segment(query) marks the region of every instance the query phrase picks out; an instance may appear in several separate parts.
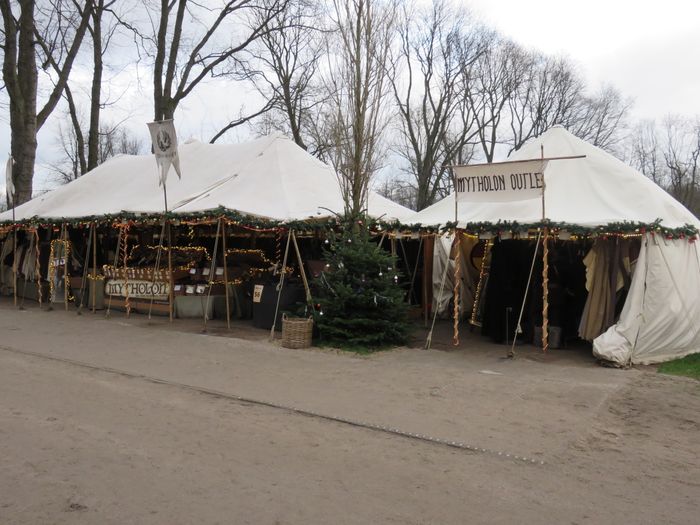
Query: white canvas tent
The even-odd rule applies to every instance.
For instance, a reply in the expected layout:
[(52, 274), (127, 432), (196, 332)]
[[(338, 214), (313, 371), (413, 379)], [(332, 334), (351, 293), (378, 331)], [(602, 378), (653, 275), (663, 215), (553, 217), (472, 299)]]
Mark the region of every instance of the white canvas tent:
[[(563, 157), (585, 155), (582, 159), (550, 161), (545, 173), (546, 191), (546, 218), (552, 222), (594, 228), (625, 222), (651, 224), (658, 220), (663, 228), (700, 227), (700, 221), (688, 210), (652, 181), (611, 155), (577, 138), (561, 127), (555, 127), (514, 153), (508, 160), (536, 159), (540, 157), (542, 145), (545, 157)], [(630, 290), (618, 323), (594, 340), (594, 355), (619, 364), (650, 363), (663, 361), (700, 351), (700, 252), (697, 244), (683, 239), (669, 240), (660, 235), (647, 234), (643, 239), (642, 251), (633, 276)], [(521, 224), (540, 224), (542, 216), (541, 199), (520, 202), (459, 204), (458, 224), (459, 228), (468, 228), (470, 224), (485, 222), (517, 222)], [(452, 195), (416, 214), (408, 222), (431, 226), (442, 225), (455, 220), (455, 201)], [(434, 273), (433, 280), (438, 282), (441, 277)], [(433, 265), (438, 270), (445, 265)]]
[[(275, 221), (294, 221), (323, 218), (343, 211), (343, 201), (338, 181), (332, 168), (315, 158), (284, 136), (275, 134), (242, 144), (205, 144), (194, 141), (183, 144), (178, 149), (183, 176), (180, 180), (172, 174), (168, 179), (167, 189), (170, 212), (180, 214), (193, 214), (223, 208), (243, 214)], [(36, 217), (55, 220), (94, 217), (124, 213), (147, 214), (161, 214), (164, 208), (163, 193), (158, 185), (158, 172), (153, 155), (121, 155), (109, 160), (73, 182), (38, 197), (16, 208), (16, 220), (21, 221)], [(369, 198), (369, 215), (391, 221), (406, 219), (413, 212), (371, 191)], [(11, 212), (0, 213), (0, 222), (12, 220)]]
[[(590, 227), (625, 221), (647, 223), (660, 219), (663, 227), (674, 228), (689, 224), (700, 227), (700, 221), (683, 206), (652, 181), (618, 159), (598, 148), (576, 137), (561, 127), (554, 127), (513, 153), (508, 160), (536, 159), (540, 157), (542, 145), (545, 157), (559, 157), (585, 155), (583, 159), (560, 160), (549, 162), (545, 175), (546, 190), (545, 201), (547, 219), (554, 222)], [(523, 224), (539, 223), (542, 217), (541, 199), (534, 199), (517, 202), (480, 203), (460, 204), (458, 221), (459, 227), (465, 227), (468, 223), (483, 222), (516, 221)], [(448, 197), (412, 216), (408, 222), (429, 225), (444, 224), (455, 220), (455, 203), (453, 195)]]

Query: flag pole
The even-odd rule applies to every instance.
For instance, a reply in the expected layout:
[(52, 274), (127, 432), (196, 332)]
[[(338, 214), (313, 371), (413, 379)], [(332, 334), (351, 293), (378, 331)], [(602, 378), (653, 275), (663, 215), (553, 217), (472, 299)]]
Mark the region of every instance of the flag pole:
[(173, 323), (174, 297), (174, 293), (173, 289), (174, 285), (173, 275), (172, 258), (171, 226), (171, 225), (167, 218), (168, 210), (167, 192), (165, 179), (163, 183), (164, 200), (165, 210), (164, 222), (166, 226), (167, 246), (168, 274), (169, 294), (169, 322)]
[(147, 124), (152, 141), (152, 146), (159, 172), (160, 182), (163, 186), (164, 206), (164, 214), (163, 218), (167, 239), (168, 273), (167, 277), (169, 286), (168, 300), (169, 306), (169, 321), (173, 323), (174, 303), (174, 285), (172, 261), (171, 223), (168, 219), (168, 205), (166, 181), (168, 172), (172, 164), (179, 178), (181, 178), (181, 174), (177, 148), (177, 136), (173, 119), (158, 120)]
[(13, 288), (14, 306), (17, 306), (17, 264), (18, 260), (17, 251), (17, 230), (18, 230), (16, 222), (14, 200), (14, 196), (12, 196), (12, 210), (13, 232)]

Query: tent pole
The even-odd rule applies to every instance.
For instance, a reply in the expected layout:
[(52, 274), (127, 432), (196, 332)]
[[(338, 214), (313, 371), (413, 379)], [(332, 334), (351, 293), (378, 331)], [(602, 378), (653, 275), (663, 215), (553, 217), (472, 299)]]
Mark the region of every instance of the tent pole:
[(40, 256), (40, 243), (39, 232), (38, 227), (34, 230), (33, 234), (35, 237), (35, 267), (34, 271), (37, 284), (37, 296), (40, 308), (42, 307), (43, 301), (43, 297), (41, 285), (41, 279)]
[(378, 244), (378, 250), (382, 248), (383, 243), (386, 236), (386, 232), (385, 231), (382, 235)]
[[(429, 350), (432, 342), (432, 337), (438, 311), (439, 308), (434, 308), (432, 324), (426, 340), (425, 349)], [(439, 297), (442, 297), (447, 273), (448, 274), (451, 248), (445, 263), (445, 267), (441, 281)], [(453, 243), (454, 246), (454, 240)]]
[(226, 239), (227, 233), (225, 220), (222, 217), (222, 241), (224, 273), (224, 284), (226, 305), (226, 309), (227, 329), (230, 330), (231, 329), (230, 320), (230, 310), (229, 287), (228, 279), (227, 258), (227, 246)]
[[(543, 239), (543, 270), (542, 275), (543, 279), (542, 290), (543, 295), (542, 328), (542, 350), (546, 353), (548, 349), (548, 250), (549, 228), (545, 225)], [(544, 176), (544, 146), (541, 144), (541, 153), (542, 165), (541, 169), (542, 177), (542, 222), (544, 223), (546, 219), (545, 202), (545, 192), (546, 184)]]
[(128, 284), (129, 280), (128, 273), (128, 224), (121, 226), (124, 231), (122, 245), (123, 256), (122, 256), (124, 275), (124, 282), (125, 304), (126, 317), (129, 318), (131, 311), (131, 307)]
[[(20, 303), (19, 309), (24, 311), (24, 301), (26, 297), (27, 273), (25, 271), (24, 276), (23, 291)], [(32, 230), (31, 235), (29, 249), (27, 253), (30, 257), (33, 253), (35, 254), (34, 244), (35, 242), (35, 236)], [(36, 276), (36, 271), (35, 274)]]
[(515, 330), (513, 337), (513, 340), (510, 351), (508, 353), (507, 357), (512, 359), (515, 355), (514, 349), (515, 347), (515, 341), (518, 334), (521, 333), (521, 323), (528, 294), (536, 260), (542, 232), (539, 230), (537, 239), (527, 283), (524, 296)]
[[(420, 236), (419, 245), (417, 252), (417, 256), (410, 282), (410, 290), (409, 294), (412, 293), (417, 305), (418, 301), (415, 293), (413, 289), (414, 287), (415, 280), (420, 259), (420, 255), (423, 243), (423, 238), (424, 237)], [(410, 294), (409, 296), (409, 304), (410, 302)]]
[(151, 287), (152, 291), (149, 307), (148, 316), (148, 320), (150, 321), (152, 317), (152, 308), (154, 300), (155, 292), (155, 283), (160, 270), (160, 266), (162, 257), (163, 240), (165, 236), (166, 224), (166, 219), (164, 215), (159, 241), (158, 250), (156, 255), (156, 259), (152, 275), (152, 283)]
[(88, 230), (88, 235), (86, 253), (83, 262), (83, 271), (81, 281), (81, 288), (80, 299), (77, 305), (77, 314), (80, 315), (82, 314), (83, 303), (84, 303), (87, 295), (85, 292), (85, 286), (87, 281), (89, 270), (89, 263), (91, 250), (92, 238), (92, 226), (91, 224)]
[(292, 230), (292, 239), (294, 246), (301, 275), (305, 290), (307, 304), (311, 307), (313, 312), (313, 302), (308, 282), (299, 249), (296, 236)]
[(18, 261), (17, 252), (17, 228), (15, 214), (14, 199), (13, 201), (12, 215), (13, 227), (13, 288), (14, 306), (17, 307), (17, 259)]
[(269, 337), (270, 341), (274, 340), (274, 334), (276, 323), (281, 297), (284, 281), (285, 276), (289, 250), (291, 238), (292, 238), (293, 230), (289, 231), (284, 255), (282, 265), (280, 272), (280, 280), (277, 287), (278, 291), (278, 296), (272, 325)]
[(432, 305), (432, 280), (433, 260), (435, 245), (437, 234), (432, 234), (432, 242), (424, 242), (423, 247), (423, 272), (422, 276), (423, 292), (423, 307), (424, 327), (428, 329), (429, 315), (429, 309)]
[(173, 323), (174, 307), (174, 281), (173, 277), (172, 254), (171, 224), (166, 218), (167, 251), (168, 269), (169, 297), (169, 322)]
[(217, 227), (214, 246), (210, 268), (206, 303), (203, 304), (203, 319), (204, 323), (202, 332), (206, 332), (207, 327), (208, 314), (214, 275), (215, 274), (217, 254), (218, 252), (219, 237), (221, 230), (222, 219), (220, 218), (217, 222)]
[[(117, 227), (117, 231), (118, 235), (117, 244), (115, 252), (114, 264), (113, 267), (114, 275), (116, 275), (116, 271), (118, 266), (119, 258), (119, 254), (121, 247), (121, 235), (122, 231), (120, 227)], [(111, 310), (112, 296), (113, 295), (109, 294), (107, 308), (105, 312), (105, 317), (109, 317), (111, 314)]]
[(63, 274), (64, 286), (64, 307), (65, 311), (68, 311), (68, 307), (69, 295), (68, 291), (69, 285), (68, 266), (69, 268), (68, 237), (68, 227), (67, 223), (63, 223), (63, 246), (64, 270)]
[(455, 241), (454, 245), (456, 250), (455, 259), (454, 284), (453, 293), (454, 310), (453, 315), (453, 346), (459, 346), (459, 319), (461, 283), (461, 235), (457, 229), (455, 229)]
[(97, 223), (93, 222), (91, 226), (93, 241), (92, 252), (93, 266), (92, 277), (93, 275), (92, 290), (92, 310), (93, 314), (96, 313), (96, 300), (97, 278), (97, 233), (96, 231)]

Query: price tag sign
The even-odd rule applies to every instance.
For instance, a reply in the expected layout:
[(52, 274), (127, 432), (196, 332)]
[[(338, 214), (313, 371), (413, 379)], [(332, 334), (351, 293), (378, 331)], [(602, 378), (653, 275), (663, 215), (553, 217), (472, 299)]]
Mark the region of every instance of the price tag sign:
[(264, 287), (264, 285), (258, 284), (254, 286), (253, 298), (253, 302), (256, 303), (260, 303)]

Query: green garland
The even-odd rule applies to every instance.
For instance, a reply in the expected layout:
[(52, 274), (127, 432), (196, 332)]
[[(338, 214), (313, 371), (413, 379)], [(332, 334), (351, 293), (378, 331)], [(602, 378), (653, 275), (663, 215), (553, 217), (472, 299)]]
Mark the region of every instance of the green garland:
[[(244, 214), (224, 208), (219, 208), (203, 212), (195, 212), (187, 214), (172, 213), (146, 214), (126, 212), (74, 218), (57, 218), (49, 219), (37, 217), (15, 221), (0, 221), (0, 227), (15, 224), (22, 227), (52, 227), (64, 224), (74, 227), (82, 227), (92, 223), (103, 226), (108, 226), (127, 222), (138, 225), (157, 225), (161, 223), (164, 217), (169, 219), (175, 226), (182, 222), (199, 221), (214, 221), (220, 218), (236, 223), (242, 227), (261, 230), (293, 229), (300, 232), (314, 232), (337, 228), (342, 221), (342, 216), (326, 217), (319, 219), (310, 218), (306, 220), (278, 221)], [(397, 221), (389, 221), (379, 218), (370, 220), (370, 228), (375, 231), (385, 230), (418, 233), (435, 233), (439, 231), (438, 227), (427, 228), (420, 225), (407, 225)]]
[[(166, 217), (176, 225), (182, 222), (215, 220), (222, 218), (236, 223), (242, 227), (258, 230), (286, 230), (293, 229), (299, 232), (326, 232), (330, 230), (337, 231), (343, 222), (342, 216), (327, 217), (320, 219), (281, 221), (267, 219), (241, 213), (223, 208), (218, 208), (210, 211), (185, 214), (172, 213), (164, 214), (143, 214), (126, 212), (76, 218), (65, 218), (47, 219), (36, 217), (14, 222), (19, 227), (53, 227), (65, 224), (74, 227), (85, 227), (90, 223), (105, 226), (128, 222), (138, 225), (158, 225)], [(651, 223), (633, 222), (613, 222), (598, 226), (590, 227), (561, 222), (543, 221), (532, 223), (520, 223), (516, 221), (480, 222), (470, 222), (458, 229), (471, 234), (490, 234), (496, 237), (504, 232), (520, 232), (547, 227), (555, 232), (564, 230), (578, 237), (591, 237), (611, 235), (631, 235), (649, 232), (670, 239), (686, 239), (696, 241), (699, 232), (695, 226), (689, 224), (676, 228), (668, 228), (661, 225), (661, 218)], [(379, 219), (367, 219), (367, 227), (374, 232), (389, 231), (406, 234), (429, 234), (445, 232), (455, 229), (458, 223), (448, 222), (443, 225), (404, 224), (399, 221), (389, 221)], [(0, 226), (13, 226), (13, 221), (1, 221)]]
[[(689, 224), (676, 228), (668, 228), (661, 225), (661, 218), (651, 223), (625, 221), (608, 223), (604, 225), (587, 227), (563, 222), (555, 222), (546, 220), (534, 223), (520, 223), (516, 221), (480, 222), (470, 222), (459, 229), (467, 233), (476, 235), (489, 234), (495, 237), (507, 232), (516, 233), (540, 229), (546, 227), (556, 234), (565, 231), (574, 236), (581, 237), (604, 237), (610, 235), (632, 235), (648, 233), (655, 235), (660, 235), (668, 239), (687, 239), (693, 243), (697, 238), (699, 231), (695, 226)], [(448, 222), (441, 229), (442, 233), (453, 230), (458, 226), (456, 222)]]

